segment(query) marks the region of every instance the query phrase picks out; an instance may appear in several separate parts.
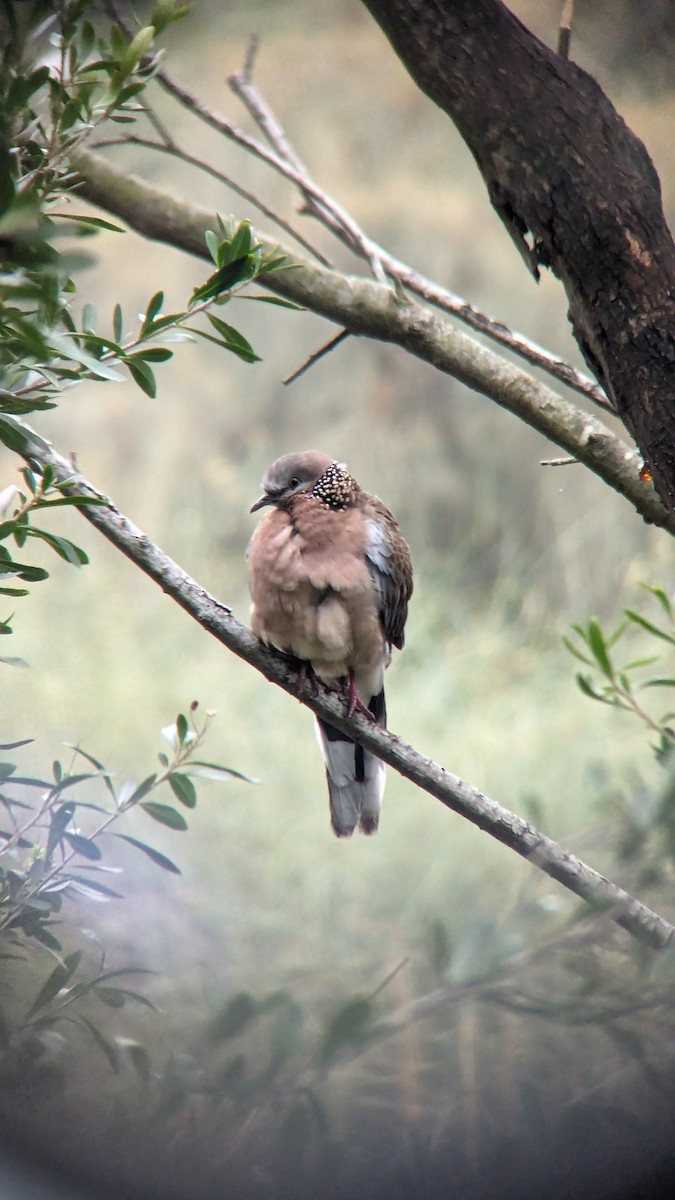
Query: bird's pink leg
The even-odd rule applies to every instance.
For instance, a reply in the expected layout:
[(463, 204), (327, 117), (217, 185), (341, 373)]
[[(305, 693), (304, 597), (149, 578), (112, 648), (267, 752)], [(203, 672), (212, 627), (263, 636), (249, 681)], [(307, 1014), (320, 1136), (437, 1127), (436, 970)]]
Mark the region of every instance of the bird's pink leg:
[(311, 682), (312, 688), (316, 692), (316, 677), (310, 662), (300, 659), (297, 696), (300, 701), (303, 697), (308, 682)]
[(374, 715), (363, 702), (358, 693), (353, 668), (350, 667), (348, 671), (348, 700), (347, 717), (351, 718), (356, 711), (371, 721), (375, 721)]

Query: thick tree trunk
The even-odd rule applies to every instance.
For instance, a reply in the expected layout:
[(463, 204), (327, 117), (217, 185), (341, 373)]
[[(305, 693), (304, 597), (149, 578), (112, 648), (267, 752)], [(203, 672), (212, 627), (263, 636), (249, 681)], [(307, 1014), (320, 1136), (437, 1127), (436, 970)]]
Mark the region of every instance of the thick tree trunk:
[(549, 266), (565, 285), (573, 330), (586, 360), (640, 448), (666, 506), (675, 511), (675, 248), (663, 214), (658, 176), (643, 144), (628, 128), (593, 78), (540, 43), (499, 0), (363, 0), (420, 88), (452, 118), (472, 152), (485, 179), (493, 205), (536, 276), (538, 266)]

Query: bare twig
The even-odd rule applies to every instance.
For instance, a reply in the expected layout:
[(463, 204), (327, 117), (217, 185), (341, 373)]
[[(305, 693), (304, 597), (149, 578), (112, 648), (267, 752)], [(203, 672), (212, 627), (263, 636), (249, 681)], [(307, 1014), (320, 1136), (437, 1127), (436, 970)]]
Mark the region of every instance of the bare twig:
[(258, 47), (258, 39), (254, 36), (250, 41), (244, 64), (241, 70), (232, 74), (227, 81), (236, 95), (242, 100), (273, 148), (279, 153), (283, 160), (291, 166), (300, 174), (309, 177), (308, 171), (290, 142), (277, 118), (258, 89), (253, 83), (252, 74)]
[(168, 143), (159, 142), (134, 134), (126, 134), (120, 137), (101, 139), (91, 144), (94, 148), (99, 149), (111, 146), (120, 146), (135, 145), (169, 154), (215, 178), (256, 208), (281, 228), (319, 262), (328, 267), (332, 267), (330, 260), (301, 234), (296, 230), (279, 214), (267, 206), (256, 196), (227, 175), (207, 162), (191, 154), (178, 146), (176, 142)]
[(570, 50), (572, 26), (574, 17), (574, 0), (565, 0), (560, 22), (557, 51), (561, 58), (568, 59)]
[(557, 467), (571, 465), (579, 465), (579, 460), (573, 457), (566, 456), (568, 457), (563, 457), (540, 460), (540, 465), (543, 466)]
[(288, 385), (294, 382), (306, 372), (306, 371), (350, 336), (350, 331), (345, 329), (313, 353), (294, 371), (288, 377), (283, 380), (284, 385)]
[(148, 119), (160, 138), (163, 144), (162, 148), (169, 150), (173, 152), (178, 152), (178, 146), (172, 134), (164, 122), (159, 116), (154, 108), (144, 95), (143, 105), (143, 109)]
[[(358, 714), (347, 720), (342, 699), (329, 689), (319, 685), (301, 700), (307, 706), (448, 807), (544, 871), (569, 890), (594, 905), (602, 907), (617, 924), (655, 950), (668, 946), (675, 936), (675, 927), (626, 891), (610, 881), (528, 823), (427, 758), (390, 732), (374, 725)], [(81, 475), (74, 478), (72, 465), (20, 419), (0, 414), (2, 437), (26, 462), (52, 467), (55, 479), (67, 494), (104, 499), (104, 505), (78, 507), (80, 513), (208, 632), (238, 656), (294, 697), (298, 697), (299, 675), (294, 664), (285, 656), (267, 649), (249, 630), (235, 619), (231, 610), (206, 592)]]
[(230, 76), (229, 83), (233, 91), (238, 95), (294, 178), (304, 197), (308, 210), (319, 217), (356, 253), (368, 261), (374, 277), (382, 284), (387, 282), (378, 247), (364, 232), (342, 206), (320, 188), (312, 178), (292, 146), (281, 125), (262, 95), (252, 81), (252, 69), (256, 43), (252, 43), (242, 70)]

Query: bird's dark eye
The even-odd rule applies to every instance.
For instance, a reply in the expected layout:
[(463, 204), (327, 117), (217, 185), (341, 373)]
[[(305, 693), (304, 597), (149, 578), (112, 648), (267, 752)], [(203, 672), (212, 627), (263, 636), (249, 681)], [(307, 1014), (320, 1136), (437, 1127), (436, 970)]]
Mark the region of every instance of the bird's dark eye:
[(300, 481), (297, 477), (293, 477), (290, 481), (289, 485), (292, 489), (300, 485)]

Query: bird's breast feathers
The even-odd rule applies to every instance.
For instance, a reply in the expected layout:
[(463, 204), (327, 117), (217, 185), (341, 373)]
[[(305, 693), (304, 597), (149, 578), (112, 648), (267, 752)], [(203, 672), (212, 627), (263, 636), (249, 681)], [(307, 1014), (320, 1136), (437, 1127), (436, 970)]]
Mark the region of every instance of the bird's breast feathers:
[(274, 508), (261, 522), (254, 534), (249, 549), (253, 604), (251, 616), (252, 629), (260, 638), (311, 662), (318, 674), (331, 679), (346, 672), (350, 665), (382, 657), (383, 637), (380, 625), (378, 599), (374, 592), (365, 554), (366, 529), (357, 512), (335, 513), (309, 497), (304, 497), (289, 511)]

